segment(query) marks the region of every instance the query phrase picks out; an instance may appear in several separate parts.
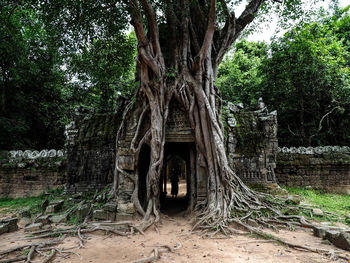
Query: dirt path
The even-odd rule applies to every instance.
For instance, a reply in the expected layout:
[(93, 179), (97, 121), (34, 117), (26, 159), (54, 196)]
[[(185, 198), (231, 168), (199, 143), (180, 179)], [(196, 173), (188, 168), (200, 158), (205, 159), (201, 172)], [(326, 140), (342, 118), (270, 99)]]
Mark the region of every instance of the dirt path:
[[(174, 253), (165, 253), (158, 262), (196, 262), (200, 263), (211, 262), (239, 263), (243, 262), (266, 263), (314, 263), (337, 262), (346, 262), (344, 261), (333, 261), (326, 257), (317, 254), (289, 249), (271, 242), (253, 238), (238, 236), (226, 239), (215, 239), (203, 238), (196, 234), (190, 234), (190, 227), (189, 219), (181, 216), (171, 219), (163, 216), (162, 222), (158, 226), (159, 234), (152, 228), (147, 231), (145, 236), (140, 235), (136, 235), (128, 237), (123, 237), (111, 235), (105, 235), (102, 233), (85, 235), (89, 239), (86, 244), (86, 248), (73, 250), (81, 256), (71, 255), (67, 258), (57, 257), (53, 262), (69, 262), (73, 263), (90, 262), (112, 263), (121, 262), (132, 262), (143, 257), (147, 257), (155, 246), (164, 245), (168, 245), (174, 247), (177, 243), (181, 243), (182, 247)], [(295, 232), (281, 231), (278, 236), (286, 238), (290, 241), (300, 244), (323, 248), (334, 249), (332, 246), (321, 244), (321, 239), (312, 236), (310, 231), (299, 230)], [(15, 241), (24, 236), (23, 230), (14, 233), (2, 235), (0, 239), (0, 244), (1, 250), (21, 244), (30, 242), (26, 241)], [(65, 248), (76, 246), (79, 243), (77, 237), (68, 237), (60, 247)]]

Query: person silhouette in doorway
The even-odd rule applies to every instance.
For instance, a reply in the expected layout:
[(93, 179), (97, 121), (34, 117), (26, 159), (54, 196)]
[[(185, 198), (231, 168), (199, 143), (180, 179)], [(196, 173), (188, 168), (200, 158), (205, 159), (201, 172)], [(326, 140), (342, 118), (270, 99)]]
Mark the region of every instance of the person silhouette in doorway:
[(170, 178), (171, 184), (171, 194), (173, 198), (176, 198), (178, 194), (179, 185), (178, 187), (179, 179), (179, 177), (177, 173), (173, 172)]

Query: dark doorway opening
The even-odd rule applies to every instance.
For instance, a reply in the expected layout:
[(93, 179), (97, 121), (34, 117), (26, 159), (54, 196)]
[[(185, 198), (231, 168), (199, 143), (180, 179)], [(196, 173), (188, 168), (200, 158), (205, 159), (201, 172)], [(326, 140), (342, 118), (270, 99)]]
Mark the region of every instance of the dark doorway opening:
[(138, 162), (138, 181), (139, 179), (138, 185), (139, 189), (138, 190), (138, 196), (140, 203), (144, 210), (147, 208), (147, 201), (146, 203), (147, 197), (147, 175), (150, 163), (150, 157), (151, 151), (150, 147), (146, 144), (144, 144), (141, 148), (139, 155)]
[(193, 179), (194, 163), (191, 157), (191, 153), (193, 156), (193, 143), (179, 142), (167, 142), (165, 145), (163, 169), (160, 182), (160, 208), (161, 212), (170, 215), (175, 215), (187, 210), (191, 197), (191, 183), (193, 184), (194, 180)]

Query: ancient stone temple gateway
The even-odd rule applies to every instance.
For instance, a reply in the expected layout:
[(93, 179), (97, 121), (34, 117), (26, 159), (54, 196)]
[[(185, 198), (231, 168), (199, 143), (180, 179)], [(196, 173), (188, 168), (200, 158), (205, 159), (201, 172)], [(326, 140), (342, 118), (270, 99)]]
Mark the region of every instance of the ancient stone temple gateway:
[[(140, 130), (136, 131), (139, 113), (131, 110), (124, 118), (126, 122), (120, 134), (116, 148), (115, 137), (119, 127), (122, 113), (118, 110), (115, 114), (101, 115), (77, 112), (75, 120), (66, 129), (68, 162), (67, 176), (68, 182), (66, 187), (68, 191), (74, 192), (101, 188), (113, 182), (113, 171), (116, 160), (118, 168), (125, 171), (118, 176), (118, 215), (124, 218), (127, 214), (134, 213), (132, 195), (137, 194), (142, 206), (145, 206), (146, 182), (146, 177), (150, 160), (150, 147), (145, 143), (136, 155), (130, 148), (131, 144), (137, 145), (144, 136), (148, 128), (149, 121), (144, 120), (145, 125)], [(227, 153), (230, 164), (247, 184), (266, 184), (276, 182), (274, 172), (277, 149), (277, 117), (275, 112), (269, 114), (266, 109), (260, 109), (256, 111), (245, 111), (242, 105), (235, 105), (229, 102), (224, 109), (224, 121)], [(161, 196), (165, 196), (168, 191), (165, 184), (171, 175), (170, 162), (175, 157), (182, 161), (182, 172), (186, 185), (186, 203), (187, 209), (192, 209), (196, 203), (205, 200), (207, 191), (207, 176), (201, 159), (197, 151), (193, 135), (187, 116), (174, 98), (170, 106), (170, 111), (166, 129), (163, 171), (160, 186)], [(135, 107), (135, 109), (142, 109), (142, 107)]]

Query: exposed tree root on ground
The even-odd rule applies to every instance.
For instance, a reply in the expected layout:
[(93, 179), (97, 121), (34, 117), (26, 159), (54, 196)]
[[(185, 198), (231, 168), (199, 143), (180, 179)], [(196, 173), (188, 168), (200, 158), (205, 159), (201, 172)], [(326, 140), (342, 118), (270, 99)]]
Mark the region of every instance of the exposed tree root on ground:
[[(137, 233), (144, 235), (144, 229), (154, 224), (155, 218), (149, 220), (146, 225), (144, 220), (140, 225), (135, 225), (135, 223), (130, 221), (118, 222), (84, 223), (76, 227), (65, 229), (59, 229), (39, 231), (28, 233), (33, 236), (20, 240), (32, 240), (45, 238), (58, 237), (48, 241), (44, 241), (18, 246), (4, 251), (0, 251), (0, 263), (24, 261), (29, 263), (35, 260), (42, 260), (39, 262), (50, 262), (57, 256), (64, 256), (70, 254), (74, 254), (80, 258), (80, 255), (69, 250), (85, 248), (87, 240), (83, 235), (87, 233), (92, 233), (96, 231), (102, 231), (108, 234), (127, 236)], [(332, 259), (339, 259), (348, 260), (350, 255), (340, 250), (330, 250), (296, 244), (282, 239), (270, 233), (266, 232), (259, 227), (252, 226), (247, 223), (247, 220), (253, 218), (256, 223), (273, 229), (284, 228), (290, 229), (292, 227), (312, 228), (315, 226), (309, 222), (302, 216), (291, 216), (283, 215), (272, 217), (268, 220), (265, 218), (258, 219), (253, 217), (254, 212), (250, 212), (242, 218), (231, 218), (224, 225), (221, 221), (213, 222), (218, 227), (206, 226), (197, 227), (192, 232), (194, 235), (194, 231), (209, 238), (216, 238), (215, 236), (230, 238), (237, 235), (248, 235), (253, 234), (271, 242), (275, 242), (281, 245), (296, 249), (328, 256)], [(151, 262), (155, 262), (160, 259), (161, 254), (169, 252), (172, 253), (181, 248), (181, 244), (177, 244), (175, 248), (167, 246), (158, 246), (153, 249), (151, 256), (135, 261), (135, 263)], [(79, 243), (75, 247), (60, 249), (56, 246), (62, 243), (66, 236), (75, 236), (79, 239)], [(115, 228), (121, 226), (125, 227), (125, 231), (119, 230)], [(10, 254), (14, 256), (9, 258)]]
[[(346, 254), (342, 251), (338, 250), (329, 250), (317, 248), (306, 246), (295, 244), (292, 243), (284, 240), (272, 234), (265, 232), (258, 228), (250, 226), (249, 225), (244, 223), (239, 220), (232, 220), (232, 222), (234, 222), (243, 227), (252, 234), (254, 234), (264, 239), (267, 239), (275, 241), (280, 244), (295, 249), (300, 249), (305, 250), (311, 252), (329, 256), (332, 260), (336, 259), (340, 259), (349, 260), (350, 256), (350, 254)], [(305, 219), (302, 217), (296, 216), (291, 216), (294, 218), (298, 218), (302, 223)], [(306, 222), (305, 223), (307, 224), (303, 224), (304, 227), (308, 227), (312, 228), (314, 226)]]
[[(53, 246), (60, 245), (66, 237), (66, 235), (64, 235), (60, 237), (55, 239), (44, 242), (40, 242), (36, 243), (23, 245), (12, 248), (4, 251), (0, 251), (0, 256), (5, 255), (9, 256), (11, 253), (18, 252), (25, 252), (26, 249), (30, 248), (30, 250), (27, 256), (24, 255), (18, 256), (11, 258), (0, 260), (0, 263), (6, 263), (22, 261), (26, 261), (26, 263), (28, 263), (32, 262), (33, 258), (35, 257), (35, 253), (37, 253), (44, 257), (42, 263), (51, 261), (55, 255), (55, 248), (51, 248)], [(42, 253), (42, 250), (44, 250), (48, 247), (52, 250), (50, 254), (48, 255)]]
[(160, 257), (162, 253), (170, 252), (174, 253), (174, 252), (182, 247), (182, 246), (179, 242), (175, 248), (171, 248), (170, 246), (165, 245), (154, 248), (152, 252), (151, 252), (153, 255), (149, 257), (140, 259), (141, 260), (134, 261), (134, 263), (145, 263), (156, 262)]

